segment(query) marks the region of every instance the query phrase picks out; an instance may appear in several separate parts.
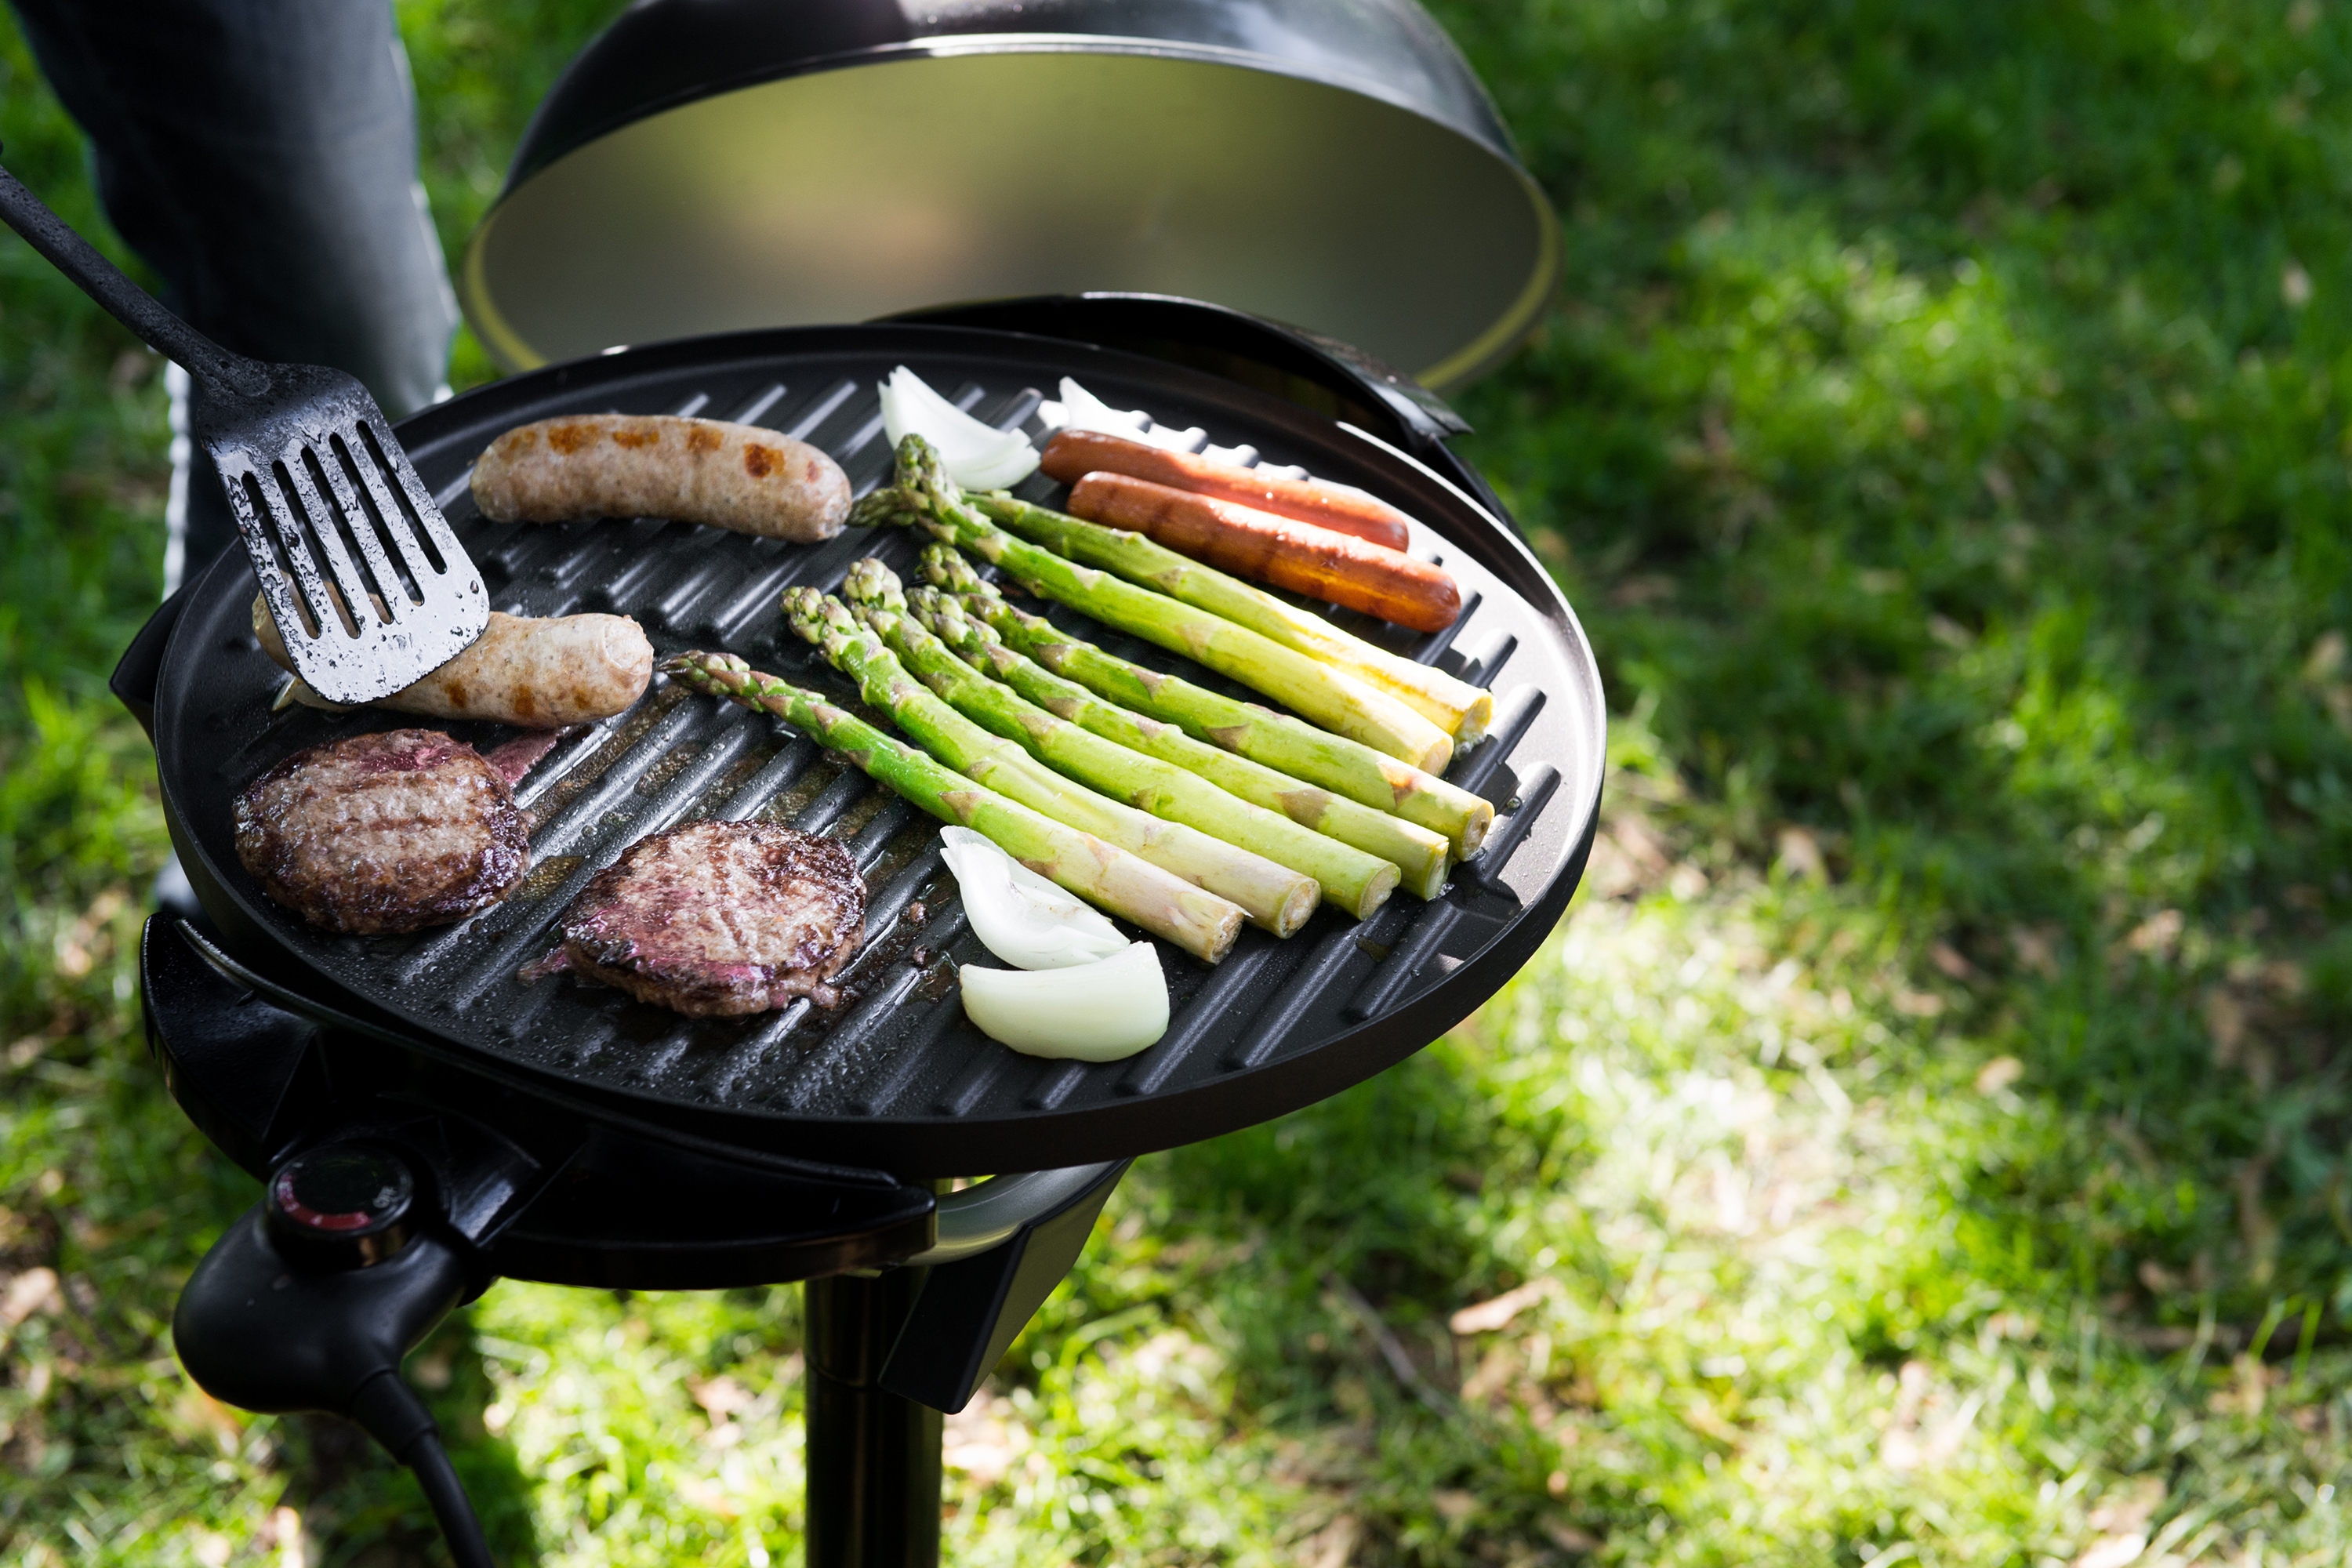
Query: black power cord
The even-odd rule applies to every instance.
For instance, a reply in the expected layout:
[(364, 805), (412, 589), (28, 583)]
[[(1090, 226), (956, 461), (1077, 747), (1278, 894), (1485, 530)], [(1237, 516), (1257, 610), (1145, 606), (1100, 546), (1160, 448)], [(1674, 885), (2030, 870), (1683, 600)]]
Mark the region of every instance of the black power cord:
[(436, 1432), (427, 1432), (414, 1441), (404, 1459), (415, 1475), (435, 1514), (457, 1568), (495, 1568), (486, 1537)]
[(226, 1403), (262, 1412), (320, 1411), (349, 1417), (416, 1475), (459, 1568), (495, 1568), (487, 1543), (424, 1404), (401, 1378), (398, 1366), (436, 1324), (479, 1283), (463, 1244), (438, 1232), (419, 1172), (394, 1150), (364, 1140), (325, 1144), (284, 1162), (271, 1176), (268, 1198), (224, 1235), (192, 1274), (173, 1314), (173, 1340), (183, 1364), (200, 1387)]
[(367, 1381), (352, 1402), (351, 1417), (414, 1472), (436, 1517), (457, 1568), (496, 1568), (485, 1535), (442, 1443), (437, 1426), (422, 1401), (395, 1372), (383, 1372)]

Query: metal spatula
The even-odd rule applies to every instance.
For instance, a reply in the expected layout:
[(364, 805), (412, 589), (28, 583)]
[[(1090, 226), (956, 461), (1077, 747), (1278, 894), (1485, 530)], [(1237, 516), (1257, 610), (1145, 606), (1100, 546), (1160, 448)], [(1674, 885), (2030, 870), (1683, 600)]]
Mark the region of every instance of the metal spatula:
[(221, 471), (246, 548), (298, 674), (328, 700), (356, 705), (411, 685), (465, 648), (485, 631), (488, 612), (484, 585), (365, 388), (349, 374), (324, 367), (265, 363), (229, 353), (185, 323), (124, 276), (4, 169), (0, 169), (0, 218), (144, 342), (187, 370), (195, 384), (191, 425)]

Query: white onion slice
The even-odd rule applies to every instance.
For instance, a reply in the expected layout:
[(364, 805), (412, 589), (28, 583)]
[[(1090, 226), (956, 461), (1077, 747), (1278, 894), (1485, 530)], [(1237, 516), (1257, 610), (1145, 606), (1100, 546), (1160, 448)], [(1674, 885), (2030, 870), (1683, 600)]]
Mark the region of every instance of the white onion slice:
[(1260, 465), (1258, 448), (1249, 445), (1225, 448), (1208, 442), (1202, 427), (1180, 429), (1155, 423), (1145, 410), (1119, 410), (1108, 405), (1066, 375), (1059, 384), (1063, 401), (1040, 404), (1039, 417), (1058, 430), (1081, 430), (1108, 435), (1173, 451), (1199, 454), (1212, 460), (1244, 468), (1256, 468), (1267, 476), (1303, 479), (1308, 477), (1307, 470), (1297, 466)]
[(887, 437), (894, 449), (907, 433), (919, 434), (938, 451), (950, 475), (961, 487), (977, 489), (1005, 489), (1027, 478), (1038, 467), (1038, 452), (1021, 430), (1000, 431), (956, 407), (903, 364), (878, 386)]
[(1108, 435), (1166, 449), (1189, 453), (1198, 450), (1206, 436), (1199, 427), (1179, 430), (1155, 424), (1144, 410), (1121, 410), (1111, 407), (1070, 377), (1065, 376), (1060, 382), (1062, 424), (1065, 428)]
[(1108, 1061), (1133, 1055), (1160, 1039), (1169, 1024), (1168, 992), (1155, 946), (1139, 941), (1108, 957), (1076, 967), (1034, 972), (995, 970), (967, 964), (961, 967), (961, 996), (966, 1014), (983, 1033), (1019, 1052), (1038, 1057)]
[(1044, 970), (1091, 963), (1121, 951), (1129, 943), (1106, 918), (1071, 894), (1022, 864), (984, 836), (965, 827), (948, 826), (940, 830), (943, 858), (956, 879), (967, 920), (976, 936), (996, 958), (1023, 970)]

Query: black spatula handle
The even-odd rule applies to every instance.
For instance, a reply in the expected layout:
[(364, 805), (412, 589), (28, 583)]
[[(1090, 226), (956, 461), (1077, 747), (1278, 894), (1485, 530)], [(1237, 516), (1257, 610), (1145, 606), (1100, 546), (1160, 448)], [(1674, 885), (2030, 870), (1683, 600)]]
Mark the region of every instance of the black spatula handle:
[(0, 217), (33, 247), (142, 340), (198, 378), (222, 381), (250, 396), (267, 390), (268, 374), (260, 363), (227, 352), (175, 315), (110, 263), (5, 168), (0, 168)]

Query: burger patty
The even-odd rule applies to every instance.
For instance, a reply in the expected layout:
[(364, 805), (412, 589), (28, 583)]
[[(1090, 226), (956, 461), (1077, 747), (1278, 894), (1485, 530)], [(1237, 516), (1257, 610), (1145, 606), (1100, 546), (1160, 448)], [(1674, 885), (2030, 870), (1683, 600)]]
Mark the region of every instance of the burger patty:
[(529, 865), (528, 828), (506, 776), (468, 745), (436, 731), (408, 729), (351, 737), (299, 752), (267, 771), (243, 792), (235, 806), (235, 843), (239, 860), (272, 900), (326, 931), (352, 934), (401, 933), (462, 919), (499, 900), (520, 880)]
[(866, 890), (852, 858), (838, 842), (772, 823), (705, 821), (646, 837), (586, 884), (563, 919), (562, 947), (537, 972), (563, 967), (690, 1016), (730, 1016), (772, 1010), (800, 995), (829, 1007), (838, 999), (827, 983), (862, 944)]

